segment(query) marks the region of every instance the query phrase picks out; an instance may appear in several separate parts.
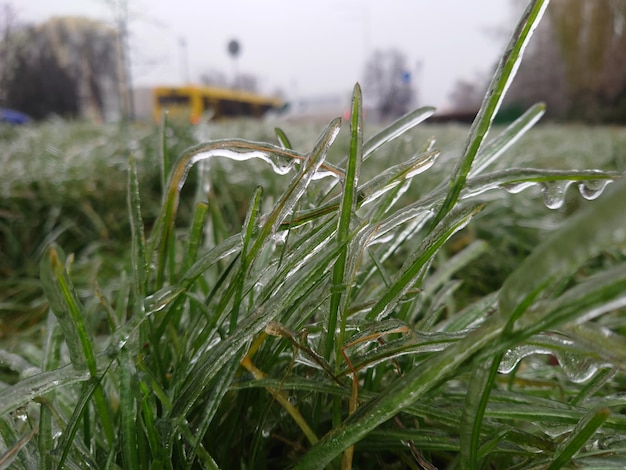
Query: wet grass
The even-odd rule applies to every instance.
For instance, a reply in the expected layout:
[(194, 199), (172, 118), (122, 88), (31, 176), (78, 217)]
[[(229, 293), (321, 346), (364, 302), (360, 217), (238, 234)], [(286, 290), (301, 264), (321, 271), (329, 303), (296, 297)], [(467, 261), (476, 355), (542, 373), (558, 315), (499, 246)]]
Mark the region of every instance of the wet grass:
[(3, 260), (0, 419), (1, 466), (20, 468), (434, 468), (623, 468), (626, 457), (625, 381), (626, 187), (623, 182), (625, 133), (620, 129), (547, 127), (526, 131), (544, 112), (539, 104), (507, 128), (489, 128), (498, 100), (543, 2), (533, 2), (493, 81), (490, 94), (474, 127), (425, 125), (432, 108), (419, 109), (391, 125), (377, 128), (362, 122), (360, 88), (355, 87), (351, 122), (332, 121), (326, 128), (283, 127), (241, 121), (205, 129), (165, 124), (164, 140), (151, 127), (121, 129), (53, 122), (32, 128), (2, 130), (4, 167), (1, 244)]

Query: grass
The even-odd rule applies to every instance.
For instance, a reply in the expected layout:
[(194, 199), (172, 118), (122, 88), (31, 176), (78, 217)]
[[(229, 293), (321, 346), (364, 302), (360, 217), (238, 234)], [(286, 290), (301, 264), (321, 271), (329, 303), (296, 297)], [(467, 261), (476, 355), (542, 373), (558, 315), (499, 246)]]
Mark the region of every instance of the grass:
[[(3, 310), (22, 324), (1, 340), (0, 466), (19, 468), (453, 468), (623, 468), (626, 459), (624, 406), (626, 247), (622, 143), (624, 131), (550, 128), (527, 131), (544, 111), (540, 104), (506, 128), (491, 129), (491, 120), (545, 2), (532, 2), (498, 69), (476, 123), (471, 129), (423, 125), (432, 108), (419, 109), (391, 125), (365, 134), (359, 85), (355, 86), (351, 122), (333, 121), (312, 140), (310, 132), (286, 128), (271, 136), (268, 129), (243, 122), (210, 129), (213, 140), (193, 146), (190, 130), (166, 124), (161, 148), (149, 129), (97, 131), (53, 122), (29, 131), (7, 130), (2, 237), (4, 279)], [(44, 156), (45, 167), (28, 155)], [(24, 215), (38, 209), (34, 221)]]

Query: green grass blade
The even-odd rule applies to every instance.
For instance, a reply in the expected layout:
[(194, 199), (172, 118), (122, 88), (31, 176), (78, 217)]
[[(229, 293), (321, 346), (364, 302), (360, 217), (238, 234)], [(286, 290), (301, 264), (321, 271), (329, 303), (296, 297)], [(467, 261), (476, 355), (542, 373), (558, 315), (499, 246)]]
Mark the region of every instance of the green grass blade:
[(578, 423), (576, 427), (568, 437), (557, 449), (552, 461), (547, 470), (557, 470), (569, 463), (572, 458), (585, 444), (593, 435), (596, 431), (609, 417), (611, 413), (608, 408), (601, 408), (597, 410), (592, 410)]
[(497, 355), (484, 362), (479, 362), (475, 365), (469, 382), (463, 415), (460, 428), (460, 440), (461, 446), (460, 453), (461, 469), (467, 469), (474, 470), (479, 468), (479, 448), (481, 432), (485, 411), (489, 398), (492, 386), (498, 371), (498, 367), (501, 357)]
[(195, 428), (193, 434), (194, 438), (191, 442), (191, 449), (187, 456), (187, 463), (192, 464), (210, 425), (218, 410), (223, 398), (230, 389), (230, 385), (239, 368), (240, 362), (244, 355), (242, 352), (240, 356), (236, 357), (229, 363), (225, 365), (220, 374), (217, 375), (211, 387), (211, 395), (207, 401), (207, 405), (203, 411), (202, 416), (202, 420)]
[[(47, 470), (52, 468), (52, 462), (50, 454), (54, 446), (53, 439), (52, 412), (48, 406), (41, 404), (40, 410), (38, 438), (39, 456), (39, 468), (43, 470)], [(62, 334), (55, 315), (48, 315), (46, 327), (47, 333), (44, 349), (44, 354), (42, 362), (42, 371), (51, 371), (60, 366), (60, 358), (62, 342)], [(49, 403), (53, 402), (55, 398), (55, 392), (54, 390), (44, 396), (46, 401)]]
[(139, 469), (139, 459), (137, 439), (137, 433), (140, 428), (137, 424), (137, 417), (135, 396), (132, 383), (135, 369), (129, 354), (125, 348), (120, 351), (119, 360), (120, 382), (119, 392), (120, 436), (122, 451), (122, 456), (123, 468), (128, 469)]
[(50, 247), (40, 263), (42, 287), (52, 310), (58, 320), (64, 335), (72, 363), (77, 370), (89, 369), (92, 374), (96, 372), (96, 362), (91, 341), (88, 335), (84, 321), (84, 308), (82, 307), (64, 266), (64, 254), (54, 247)]
[(72, 414), (59, 440), (55, 451), (59, 452), (57, 467), (58, 470), (63, 469), (67, 458), (72, 448), (75, 437), (85, 413), (88, 412), (89, 403), (92, 399), (97, 390), (101, 389), (101, 379), (93, 377), (87, 383), (77, 402)]
[(284, 149), (293, 149), (293, 147), (290, 141), (287, 136), (283, 130), (277, 127), (275, 129), (275, 133), (280, 144)]
[(143, 314), (143, 304), (142, 300), (145, 296), (147, 286), (148, 268), (146, 254), (145, 238), (141, 213), (141, 207), (139, 195), (139, 187), (136, 168), (136, 161), (131, 153), (130, 162), (128, 192), (128, 207), (130, 216), (132, 243), (132, 255), (133, 287), (135, 302), (135, 314)]
[(432, 223), (433, 229), (457, 203), (461, 191), (465, 186), (467, 176), (489, 130), (506, 92), (511, 83), (519, 65), (524, 51), (549, 2), (548, 0), (533, 0), (526, 9), (498, 65), (478, 114), (475, 119), (470, 130), (463, 156), (456, 167), (450, 181), (448, 193), (442, 205), (439, 209)]
[(169, 153), (167, 142), (167, 135), (168, 115), (167, 111), (163, 111), (161, 118), (160, 133), (161, 138), (160, 147), (160, 156), (161, 184), (162, 192), (165, 193), (166, 189), (167, 176), (170, 168)]
[(261, 207), (262, 195), (262, 188), (258, 186), (253, 195), (246, 217), (242, 233), (242, 243), (241, 262), (238, 274), (232, 284), (237, 286), (231, 312), (229, 332), (232, 332), (236, 327), (239, 316), (244, 286), (244, 282), (247, 276), (248, 270), (254, 258), (255, 253), (249, 253), (253, 234), (257, 226), (257, 218)]
[[(350, 286), (346, 285), (344, 277), (348, 246), (347, 243), (349, 239), (357, 201), (356, 192), (363, 155), (362, 128), (362, 95), (360, 87), (357, 83), (353, 92), (351, 116), (351, 135), (349, 156), (342, 194), (337, 231), (337, 243), (344, 246), (335, 263), (333, 270), (331, 295), (328, 320), (327, 334), (324, 352), (325, 359), (329, 361), (334, 350), (337, 365), (340, 360), (345, 328), (345, 314), (339, 312), (343, 298), (345, 303), (349, 294)], [(339, 334), (336, 333), (338, 318), (341, 313)]]
[[(62, 261), (62, 257), (55, 247), (50, 247), (46, 255), (41, 262), (41, 272), (42, 286), (50, 302), (50, 306), (57, 317), (63, 331), (73, 365), (80, 370), (86, 367), (92, 376), (97, 376), (98, 368), (92, 340), (88, 334), (84, 320), (86, 316), (84, 308), (80, 302)], [(105, 435), (111, 445), (114, 439), (114, 430), (107, 403), (102, 388), (95, 391), (96, 406), (98, 410), (99, 418), (102, 422)]]
[(197, 259), (198, 252), (202, 241), (203, 232), (209, 208), (207, 203), (201, 202), (196, 203), (191, 225), (188, 236), (187, 247), (180, 272), (181, 276), (187, 273), (188, 270)]

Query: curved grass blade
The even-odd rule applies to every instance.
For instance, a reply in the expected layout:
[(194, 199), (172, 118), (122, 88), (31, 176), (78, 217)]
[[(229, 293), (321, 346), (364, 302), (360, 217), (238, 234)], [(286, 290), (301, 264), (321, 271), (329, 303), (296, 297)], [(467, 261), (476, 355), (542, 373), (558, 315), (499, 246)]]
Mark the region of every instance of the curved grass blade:
[[(231, 139), (200, 144), (186, 150), (177, 160), (170, 174), (162, 208), (155, 225), (150, 245), (149, 257), (158, 249), (157, 278), (157, 288), (162, 286), (166, 261), (167, 244), (170, 237), (179, 203), (180, 191), (192, 166), (197, 162), (216, 156), (220, 156), (240, 161), (258, 158), (268, 162), (276, 173), (282, 175), (286, 174), (292, 169), (296, 162), (305, 162), (308, 157), (288, 149), (284, 149), (273, 145), (236, 139)], [(328, 164), (320, 164), (325, 174), (331, 174), (339, 178), (343, 178), (343, 172)], [(330, 128), (339, 126), (340, 118), (332, 123), (327, 130), (327, 134), (331, 134)]]
[(541, 188), (546, 206), (552, 209), (559, 208), (565, 200), (565, 192), (570, 184), (577, 184), (582, 195), (589, 200), (597, 198), (608, 184), (623, 177), (623, 175), (613, 171), (585, 170), (547, 170), (528, 168), (521, 169), (517, 168), (510, 168), (474, 178), (468, 179), (466, 188), (461, 192), (460, 199), (465, 199), (476, 196), (493, 189), (502, 189), (514, 194), (533, 186), (537, 186)]
[(89, 374), (86, 370), (78, 371), (70, 365), (57, 369), (40, 373), (24, 379), (12, 386), (4, 389), (0, 391), (0, 415), (3, 415), (27, 403), (37, 397), (42, 396), (60, 386), (68, 385), (85, 381), (89, 379)]
[(470, 129), (463, 156), (454, 170), (445, 200), (432, 221), (432, 229), (453, 209), (466, 182), (467, 176), (489, 130), (496, 114), (519, 66), (524, 51), (549, 2), (548, 0), (533, 0), (526, 9), (498, 65), (480, 109)]

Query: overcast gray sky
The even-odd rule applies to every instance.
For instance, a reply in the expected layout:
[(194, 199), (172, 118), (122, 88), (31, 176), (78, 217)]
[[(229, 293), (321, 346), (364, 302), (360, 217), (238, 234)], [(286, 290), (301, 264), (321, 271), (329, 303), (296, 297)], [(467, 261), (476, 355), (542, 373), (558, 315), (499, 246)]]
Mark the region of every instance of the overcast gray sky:
[[(261, 0), (128, 0), (134, 80), (136, 86), (181, 84), (185, 78), (182, 38), (186, 44), (189, 75), (193, 83), (203, 71), (219, 70), (231, 78), (234, 72), (233, 62), (227, 51), (227, 43), (235, 37), (242, 45), (238, 63), (240, 72), (258, 76), (261, 91), (272, 92), (280, 88), (290, 96), (313, 96), (349, 94), (355, 82), (363, 80), (363, 71), (367, 56), (376, 49), (396, 48), (405, 53), (413, 80), (419, 90), (419, 104), (445, 107), (454, 84), (460, 78), (470, 79), (487, 74), (496, 62), (514, 25), (510, 0)], [(77, 15), (112, 21), (112, 13), (105, 0), (22, 0), (12, 1), (22, 22), (40, 22), (52, 16)], [(418, 62), (423, 66), (418, 74)]]

